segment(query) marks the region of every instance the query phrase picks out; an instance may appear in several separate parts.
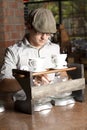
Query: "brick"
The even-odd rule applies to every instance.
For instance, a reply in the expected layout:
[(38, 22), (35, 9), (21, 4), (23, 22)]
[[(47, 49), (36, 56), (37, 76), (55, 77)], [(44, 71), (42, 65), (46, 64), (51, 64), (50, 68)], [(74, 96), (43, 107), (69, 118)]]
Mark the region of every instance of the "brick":
[(4, 32), (5, 41), (8, 41), (9, 40), (10, 42), (11, 38), (11, 32)]
[(4, 32), (1, 32), (0, 35), (0, 41), (4, 41)]
[(2, 25), (4, 21), (4, 19), (2, 15), (0, 18), (0, 25)]
[(17, 2), (15, 1), (10, 1), (9, 4), (9, 8), (16, 9), (17, 7)]
[(0, 17), (4, 16), (3, 15), (3, 9), (4, 8), (0, 7)]
[(4, 25), (4, 31), (7, 32), (16, 31), (15, 25), (11, 24), (13, 25), (8, 24), (10, 25)]
[(9, 0), (2, 0), (2, 6), (3, 8), (7, 8), (8, 6), (8, 4)]
[(3, 10), (4, 16), (12, 16), (13, 17), (15, 13), (15, 10), (10, 8), (6, 8)]
[(15, 26), (16, 30), (23, 31), (24, 29), (24, 25), (17, 25)]
[(21, 10), (18, 9), (16, 10), (15, 11), (15, 15), (18, 16), (24, 17), (24, 13), (23, 9), (19, 9)]
[(1, 22), (0, 27), (0, 33), (3, 33), (4, 29), (4, 26)]

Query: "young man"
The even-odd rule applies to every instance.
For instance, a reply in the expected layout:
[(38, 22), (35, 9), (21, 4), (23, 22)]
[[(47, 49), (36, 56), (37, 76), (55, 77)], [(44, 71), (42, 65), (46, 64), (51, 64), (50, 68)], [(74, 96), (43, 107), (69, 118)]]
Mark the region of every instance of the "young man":
[[(60, 49), (59, 45), (53, 43), (49, 40), (52, 34), (54, 34), (56, 31), (56, 23), (53, 15), (51, 11), (47, 9), (43, 8), (39, 8), (39, 9), (32, 10), (29, 14), (27, 21), (27, 28), (28, 32), (24, 37), (22, 40), (15, 44), (11, 46), (6, 49), (6, 55), (5, 53), (4, 63), (1, 69), (0, 80), (0, 92), (15, 92), (19, 90), (21, 90), (21, 88), (20, 86), (15, 79), (12, 74), (12, 69), (20, 69), (24, 67), (22, 66), (27, 66), (25, 67), (29, 68), (29, 59), (32, 58), (44, 57), (49, 59), (55, 55), (61, 54), (60, 53)], [(41, 77), (41, 81), (42, 79), (45, 83), (49, 83), (49, 79), (48, 78), (44, 76), (45, 77)], [(24, 92), (20, 91), (16, 93), (22, 95), (23, 93)], [(47, 61), (46, 64), (48, 64)]]
[[(1, 69), (0, 78), (0, 92), (16, 92), (14, 96), (14, 100), (22, 100), (26, 99), (26, 96), (24, 92), (21, 88), (21, 87), (15, 79), (13, 75), (12, 74), (12, 69), (20, 69), (24, 67), (27, 68), (28, 71), (31, 71), (29, 65), (29, 59), (34, 58), (36, 58), (43, 57), (47, 59), (46, 61), (46, 65), (48, 65), (51, 67), (52, 67), (50, 62), (49, 64), (49, 59), (60, 54), (60, 48), (58, 44), (56, 44), (52, 43), (50, 39), (51, 39), (51, 34), (54, 35), (52, 34), (56, 33), (56, 23), (53, 15), (51, 11), (47, 9), (41, 8), (33, 10), (32, 10), (29, 14), (27, 22), (27, 26), (28, 32), (24, 37), (22, 40), (11, 46), (6, 49), (6, 55), (5, 53), (4, 63)], [(49, 78), (45, 75), (40, 78), (40, 80), (44, 83), (50, 83)], [(35, 84), (37, 82), (37, 78), (36, 80)]]

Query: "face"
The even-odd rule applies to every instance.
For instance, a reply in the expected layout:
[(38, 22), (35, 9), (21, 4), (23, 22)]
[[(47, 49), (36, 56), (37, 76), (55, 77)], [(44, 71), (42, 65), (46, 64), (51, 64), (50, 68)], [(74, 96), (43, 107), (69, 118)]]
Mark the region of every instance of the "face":
[(29, 35), (30, 33), (29, 38), (29, 42), (34, 46), (38, 48), (40, 48), (46, 43), (49, 38), (50, 38), (51, 34), (47, 33), (41, 33), (36, 31), (36, 30), (32, 28), (30, 29), (29, 30)]

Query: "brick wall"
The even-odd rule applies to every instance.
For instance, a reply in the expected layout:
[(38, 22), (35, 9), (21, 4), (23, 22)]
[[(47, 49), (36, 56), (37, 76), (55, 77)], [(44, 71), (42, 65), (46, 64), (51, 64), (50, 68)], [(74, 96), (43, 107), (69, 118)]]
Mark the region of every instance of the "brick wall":
[(23, 0), (0, 0), (0, 66), (1, 64), (3, 59), (5, 48), (8, 47), (8, 46), (13, 44), (17, 41), (21, 39), (22, 39), (23, 36), (25, 31), (24, 30), (24, 7)]

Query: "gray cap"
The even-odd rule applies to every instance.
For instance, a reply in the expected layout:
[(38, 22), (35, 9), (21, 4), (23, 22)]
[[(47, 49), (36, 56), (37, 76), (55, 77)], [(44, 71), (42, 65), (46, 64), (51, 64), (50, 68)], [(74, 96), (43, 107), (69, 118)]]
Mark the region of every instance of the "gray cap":
[(28, 21), (29, 24), (33, 26), (35, 30), (43, 33), (55, 33), (56, 31), (56, 22), (54, 17), (51, 11), (47, 9), (43, 8), (39, 8), (34, 10), (33, 10), (29, 12)]

